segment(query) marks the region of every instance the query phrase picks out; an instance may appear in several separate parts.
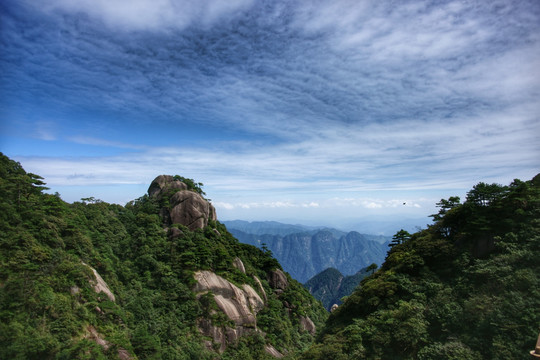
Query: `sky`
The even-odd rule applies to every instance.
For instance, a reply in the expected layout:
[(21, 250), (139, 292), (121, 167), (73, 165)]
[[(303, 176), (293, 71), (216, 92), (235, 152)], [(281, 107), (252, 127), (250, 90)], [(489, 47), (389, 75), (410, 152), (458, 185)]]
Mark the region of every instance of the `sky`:
[(69, 203), (91, 195), (107, 202), (123, 204), (144, 195), (151, 181), (160, 174), (175, 174), (201, 181), (221, 220), (270, 220), (351, 228), (365, 221), (401, 221), (425, 218), (436, 211), (435, 202), (456, 195), (463, 197), (478, 182), (509, 184), (514, 178), (529, 180), (540, 171), (540, 1), (413, 1), (316, 0), (310, 1), (266, 0), (129, 0), (2, 0), (0, 7), (0, 152), (21, 163), (26, 170), (43, 176), (47, 185)]

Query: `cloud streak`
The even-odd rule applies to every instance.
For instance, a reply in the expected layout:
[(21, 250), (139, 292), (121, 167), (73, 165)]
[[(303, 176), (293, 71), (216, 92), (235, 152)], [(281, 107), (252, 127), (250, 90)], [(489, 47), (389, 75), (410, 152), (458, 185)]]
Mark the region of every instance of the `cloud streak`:
[[(47, 0), (38, 7), (31, 2), (4, 1), (2, 5), (0, 70), (1, 122), (36, 124), (26, 136), (66, 145), (66, 156), (51, 155), (44, 149), (5, 150), (34, 172), (44, 175), (50, 185), (95, 185), (147, 183), (159, 173), (176, 173), (205, 182), (209, 194), (225, 208), (277, 204), (317, 209), (312, 202), (324, 207), (324, 199), (346, 198), (359, 192), (465, 189), (480, 181), (507, 182), (516, 177), (529, 178), (540, 169), (540, 116), (540, 5), (534, 1), (506, 2), (418, 1), (394, 2), (341, 0), (309, 2), (263, 1), (133, 1), (128, 8), (121, 1), (85, 1)], [(354, 196), (363, 208), (384, 209), (392, 206), (367, 196)], [(69, 149), (88, 149), (86, 156), (74, 155)], [(230, 200), (241, 192), (249, 193), (250, 199)]]

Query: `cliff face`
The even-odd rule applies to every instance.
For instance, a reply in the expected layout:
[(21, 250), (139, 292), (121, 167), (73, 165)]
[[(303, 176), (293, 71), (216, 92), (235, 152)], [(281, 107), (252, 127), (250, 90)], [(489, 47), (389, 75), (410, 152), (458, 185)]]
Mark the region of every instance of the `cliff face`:
[(370, 240), (368, 236), (357, 232), (351, 232), (338, 237), (333, 231), (323, 230), (314, 233), (310, 232), (295, 233), (284, 236), (276, 235), (258, 235), (250, 234), (234, 229), (230, 229), (231, 233), (241, 241), (245, 243), (260, 247), (265, 244), (286, 271), (290, 273), (292, 277), (301, 282), (305, 282), (312, 277), (328, 268), (335, 268), (345, 275), (354, 275), (361, 269), (373, 263), (380, 264), (384, 261), (388, 247), (380, 242)]

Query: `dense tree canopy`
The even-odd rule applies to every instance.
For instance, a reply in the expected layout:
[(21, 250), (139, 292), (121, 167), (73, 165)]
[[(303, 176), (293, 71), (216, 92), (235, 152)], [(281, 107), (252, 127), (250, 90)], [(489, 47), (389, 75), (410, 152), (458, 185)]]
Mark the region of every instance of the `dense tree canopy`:
[(463, 205), (456, 196), (439, 202), (440, 212), (434, 216), (434, 224), (408, 237), (398, 233), (381, 269), (362, 281), (361, 285), (330, 317), (316, 344), (304, 354), (303, 359), (526, 359), (537, 339), (540, 321), (540, 175), (529, 181), (516, 180), (508, 186), (480, 183), (469, 192)]
[[(462, 204), (457, 196), (441, 200), (432, 225), (413, 234), (397, 233), (382, 267), (363, 280), (361, 284), (331, 316), (311, 347), (312, 336), (301, 327), (298, 319), (307, 315), (320, 326), (327, 316), (320, 303), (314, 300), (300, 284), (288, 278), (290, 286), (278, 295), (272, 290), (267, 279), (268, 271), (281, 267), (269, 253), (238, 242), (218, 221), (210, 221), (209, 226), (193, 231), (176, 223), (167, 232), (159, 215), (160, 204), (146, 195), (123, 206), (107, 203), (90, 197), (69, 205), (56, 194), (46, 194), (43, 178), (25, 172), (21, 165), (0, 154), (0, 359), (117, 359), (122, 354), (135, 359), (266, 359), (265, 345), (271, 344), (289, 358), (320, 359), (518, 359), (527, 357), (538, 336), (540, 313), (540, 175), (529, 181), (516, 180), (507, 186), (480, 183), (471, 190)], [(236, 256), (243, 260), (247, 274), (258, 275), (268, 296), (265, 308), (257, 314), (257, 325), (263, 332), (243, 338), (220, 355), (203, 344), (208, 340), (197, 328), (197, 319), (207, 318), (216, 324), (231, 324), (219, 311), (209, 295), (197, 297), (193, 291), (195, 270), (210, 270), (236, 284), (257, 285), (255, 279), (231, 266)], [(96, 278), (90, 266), (100, 274), (114, 292), (114, 301), (103, 292), (97, 293), (92, 285)], [(192, 190), (202, 194), (202, 184), (192, 181)]]
[[(25, 172), (21, 165), (0, 154), (0, 359), (118, 359), (121, 353), (138, 359), (259, 359), (272, 358), (263, 349), (269, 343), (279, 350), (293, 355), (310, 344), (312, 336), (301, 328), (298, 318), (307, 315), (319, 326), (327, 316), (322, 306), (298, 283), (289, 278), (289, 286), (279, 297), (272, 291), (267, 280), (267, 272), (281, 267), (275, 259), (255, 247), (239, 243), (221, 223), (212, 221), (206, 228), (192, 231), (180, 225), (173, 225), (178, 236), (172, 237), (162, 226), (158, 203), (146, 195), (123, 206), (107, 203), (91, 197), (69, 205), (57, 195), (45, 194), (43, 178)], [(210, 270), (236, 284), (248, 284), (257, 289), (258, 285), (252, 275), (258, 276), (268, 296), (267, 305), (258, 315), (257, 324), (262, 332), (243, 338), (220, 355), (204, 346), (205, 337), (197, 330), (197, 319), (208, 318), (215, 324), (231, 324), (224, 314), (219, 312), (212, 297), (204, 296), (197, 298), (192, 289), (195, 281), (193, 275), (196, 270)], [(97, 270), (115, 294), (115, 302), (103, 293), (96, 293), (91, 285), (95, 278), (90, 266)], [(180, 177), (176, 178), (188, 182), (188, 188), (202, 195), (202, 184)], [(241, 258), (249, 276), (231, 266), (236, 257)], [(108, 345), (99, 344), (102, 338)]]

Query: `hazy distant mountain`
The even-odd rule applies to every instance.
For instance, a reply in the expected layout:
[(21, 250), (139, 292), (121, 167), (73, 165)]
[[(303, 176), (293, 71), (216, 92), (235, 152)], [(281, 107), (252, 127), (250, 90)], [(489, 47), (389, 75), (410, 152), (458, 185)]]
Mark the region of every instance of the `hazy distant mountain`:
[(341, 304), (341, 298), (342, 298), (351, 294), (359, 284), (362, 279), (371, 273), (371, 271), (367, 271), (365, 268), (353, 275), (345, 276), (338, 270), (334, 268), (329, 268), (309, 279), (304, 285), (314, 297), (322, 302), (324, 307), (329, 311), (334, 304)]
[(323, 227), (313, 227), (302, 225), (296, 225), (288, 224), (272, 221), (258, 221), (250, 222), (242, 220), (234, 220), (230, 221), (221, 221), (228, 229), (235, 229), (246, 233), (258, 235), (268, 234), (275, 235), (280, 235), (284, 236), (290, 234), (321, 229)]
[(336, 268), (345, 275), (354, 275), (361, 269), (373, 263), (381, 264), (384, 260), (388, 249), (387, 245), (388, 237), (362, 234), (355, 232), (346, 233), (333, 229), (315, 230), (293, 233), (287, 235), (261, 234), (248, 233), (233, 227), (230, 222), (226, 222), (227, 228), (240, 242), (262, 247), (264, 243), (291, 276), (301, 282), (305, 282), (313, 276), (330, 267)]

